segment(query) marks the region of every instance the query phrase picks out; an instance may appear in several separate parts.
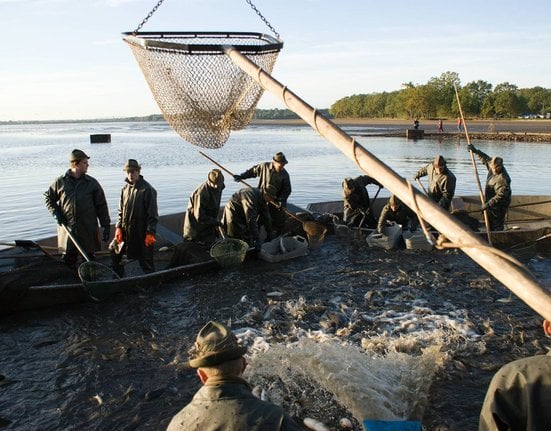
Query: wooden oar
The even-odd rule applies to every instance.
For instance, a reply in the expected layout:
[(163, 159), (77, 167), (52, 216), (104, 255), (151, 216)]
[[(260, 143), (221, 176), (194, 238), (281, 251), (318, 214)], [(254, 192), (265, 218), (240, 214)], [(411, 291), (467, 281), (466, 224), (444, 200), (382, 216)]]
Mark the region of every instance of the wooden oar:
[[(234, 174), (229, 170), (206, 154), (201, 151), (198, 152), (207, 159), (219, 167), (231, 176), (234, 177)], [(300, 222), (303, 226), (307, 222), (303, 220), (298, 217), (293, 213), (283, 206), (280, 207), (288, 216), (289, 216)], [(250, 188), (254, 188), (254, 187), (242, 179), (238, 181)], [(277, 208), (278, 204), (274, 201), (270, 199), (268, 202)], [(308, 223), (320, 223), (310, 221)]]
[[(474, 156), (473, 152), (469, 150), (470, 155), (472, 164), (481, 202), (481, 205), (486, 202), (484, 194), (482, 189)], [(453, 83), (458, 106), (463, 124), (467, 142), (468, 146), (470, 146), (470, 137), (469, 137), (467, 125), (465, 121), (461, 105), (457, 88), (456, 83)], [(491, 236), (491, 231), (489, 221), (488, 210), (486, 209), (483, 211), (488, 241), (489, 244), (492, 245)]]
[(525, 267), (506, 259), (484, 241), (476, 236), (474, 232), (461, 223), (419, 191), (412, 188), (405, 179), (372, 154), (349, 135), (305, 102), (287, 87), (276, 80), (268, 73), (232, 46), (226, 46), (225, 53), (228, 57), (263, 88), (279, 97), (287, 107), (298, 115), (322, 136), (338, 148), (364, 172), (377, 179), (387, 190), (396, 195), (410, 208), (418, 207), (426, 219), (440, 232), (453, 243), (506, 286), (544, 318), (551, 321), (551, 293), (542, 287)]

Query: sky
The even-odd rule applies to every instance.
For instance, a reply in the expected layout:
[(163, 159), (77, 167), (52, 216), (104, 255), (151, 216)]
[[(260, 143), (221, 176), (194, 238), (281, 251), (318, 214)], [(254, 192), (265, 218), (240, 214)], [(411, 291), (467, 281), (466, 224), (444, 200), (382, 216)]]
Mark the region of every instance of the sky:
[[(460, 2), (425, 0), (251, 0), (280, 35), (284, 45), (272, 75), (310, 105), (320, 109), (327, 108), (338, 99), (351, 95), (400, 90), (403, 83), (423, 84), (447, 71), (458, 73), (462, 84), (481, 79), (495, 85), (506, 81), (521, 88), (540, 86), (551, 89), (551, 9), (549, 0), (516, 1), (508, 0), (464, 0)], [(0, 0), (0, 121), (107, 118), (156, 114), (160, 112), (129, 48), (122, 40), (121, 32), (133, 31), (155, 5), (158, 0)], [(142, 31), (247, 31), (272, 33), (244, 0), (166, 0), (143, 27)], [(285, 108), (276, 96), (265, 93), (259, 103), (258, 108)]]

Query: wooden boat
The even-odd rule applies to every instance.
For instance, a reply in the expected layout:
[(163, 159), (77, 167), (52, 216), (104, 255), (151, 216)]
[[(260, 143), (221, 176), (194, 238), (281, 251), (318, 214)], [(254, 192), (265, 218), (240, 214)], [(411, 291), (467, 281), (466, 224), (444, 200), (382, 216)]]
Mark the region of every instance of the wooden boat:
[[(492, 245), (498, 248), (508, 250), (520, 252), (525, 248), (544, 253), (551, 253), (551, 196), (533, 195), (514, 195), (506, 217), (506, 227), (504, 231), (495, 231), (491, 232)], [(482, 238), (487, 238), (484, 226), (483, 214), (480, 210), (480, 200), (478, 196), (462, 196), (454, 200), (455, 205), (451, 209), (453, 214), (465, 214), (476, 219), (480, 225), (478, 233)], [(341, 218), (343, 213), (343, 200), (315, 203), (308, 205), (307, 210), (317, 214), (333, 214)], [(389, 198), (377, 198), (372, 203), (372, 210), (375, 217), (377, 219), (383, 207), (387, 202)]]
[[(157, 237), (157, 246), (161, 251), (155, 254), (156, 267), (165, 268), (149, 274), (143, 274), (135, 262), (136, 269), (123, 278), (104, 281), (94, 281), (92, 296), (88, 284), (85, 289), (83, 284), (67, 266), (62, 262), (57, 254), (46, 255), (41, 249), (33, 248), (14, 247), (0, 251), (0, 316), (19, 311), (49, 307), (55, 305), (82, 302), (142, 288), (151, 288), (167, 281), (191, 275), (213, 271), (220, 268), (219, 264), (209, 256), (208, 250), (187, 242), (183, 243), (181, 235), (175, 232), (182, 232), (183, 213), (161, 217)], [(46, 251), (55, 249), (56, 236), (37, 241)], [(108, 265), (110, 258), (108, 252), (99, 252), (98, 262)], [(170, 267), (171, 260), (185, 263)], [(176, 250), (180, 255), (181, 259), (174, 260)], [(181, 246), (175, 247), (177, 241)]]

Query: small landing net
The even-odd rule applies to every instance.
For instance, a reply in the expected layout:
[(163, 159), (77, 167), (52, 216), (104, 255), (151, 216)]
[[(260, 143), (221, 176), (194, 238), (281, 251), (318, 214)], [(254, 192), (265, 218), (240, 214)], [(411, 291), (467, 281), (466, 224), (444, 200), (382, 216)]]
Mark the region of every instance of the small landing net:
[(250, 59), (266, 72), (271, 73), (283, 43), (274, 37), (260, 33), (238, 32), (234, 33), (218, 32), (135, 32), (125, 34), (124, 40), (129, 44), (162, 113), (169, 125), (183, 138), (194, 145), (205, 148), (221, 148), (227, 140), (231, 131), (245, 128), (252, 119), (258, 102), (263, 93), (263, 88), (252, 78), (244, 72), (224, 54), (227, 47), (233, 47)]

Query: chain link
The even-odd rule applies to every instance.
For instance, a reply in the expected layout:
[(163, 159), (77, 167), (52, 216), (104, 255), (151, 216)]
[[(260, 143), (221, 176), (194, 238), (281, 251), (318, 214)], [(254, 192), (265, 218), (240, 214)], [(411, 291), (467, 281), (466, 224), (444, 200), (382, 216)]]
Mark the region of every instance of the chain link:
[(281, 39), (279, 34), (272, 26), (251, 1), (252, 0), (245, 0), (249, 5), (256, 13), (266, 25), (274, 34), (277, 38), (277, 39)]
[(164, 0), (159, 0), (157, 3), (149, 13), (142, 21), (134, 31), (133, 34), (134, 36), (152, 16), (161, 5), (162, 4)]

